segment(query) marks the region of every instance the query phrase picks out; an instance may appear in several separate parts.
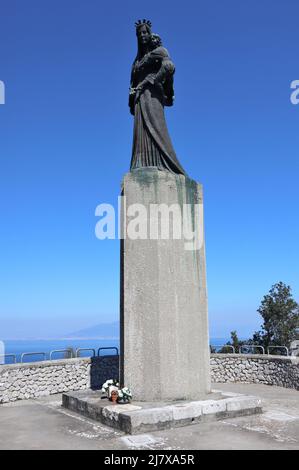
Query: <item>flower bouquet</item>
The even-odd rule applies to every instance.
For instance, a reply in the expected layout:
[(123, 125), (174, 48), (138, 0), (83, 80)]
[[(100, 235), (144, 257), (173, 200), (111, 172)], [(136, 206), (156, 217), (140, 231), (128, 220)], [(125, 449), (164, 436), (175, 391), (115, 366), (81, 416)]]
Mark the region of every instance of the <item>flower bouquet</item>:
[(132, 398), (132, 394), (130, 389), (126, 387), (121, 388), (123, 389), (118, 390), (118, 403), (128, 403), (130, 402)]
[(126, 387), (120, 388), (120, 386), (119, 382), (115, 379), (108, 379), (102, 386), (102, 393), (105, 393), (108, 399), (114, 403), (116, 403), (116, 402), (121, 404), (130, 402), (132, 398), (132, 394), (130, 389)]

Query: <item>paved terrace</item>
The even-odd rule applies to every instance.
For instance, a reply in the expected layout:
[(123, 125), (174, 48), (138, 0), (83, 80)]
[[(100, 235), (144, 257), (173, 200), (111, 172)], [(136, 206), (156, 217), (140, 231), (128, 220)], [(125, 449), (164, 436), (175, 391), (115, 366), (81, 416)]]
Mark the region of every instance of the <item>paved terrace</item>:
[(299, 449), (299, 392), (295, 390), (258, 384), (238, 384), (230, 383), (222, 384), (216, 383), (214, 389), (259, 396), (263, 402), (264, 414), (224, 420), (212, 423), (206, 423), (134, 436), (127, 435), (75, 414), (61, 407), (61, 395), (54, 395), (34, 400), (26, 400), (0, 405), (0, 449), (102, 449), (106, 450), (133, 449), (180, 450), (191, 449)]

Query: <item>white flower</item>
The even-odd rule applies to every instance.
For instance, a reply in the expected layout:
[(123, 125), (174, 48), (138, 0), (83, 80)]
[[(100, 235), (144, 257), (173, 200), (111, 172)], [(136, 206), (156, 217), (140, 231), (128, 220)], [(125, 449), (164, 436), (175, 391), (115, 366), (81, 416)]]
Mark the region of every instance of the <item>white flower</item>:
[(132, 394), (130, 389), (126, 387), (125, 386), (122, 390), (123, 395), (127, 397), (132, 398)]

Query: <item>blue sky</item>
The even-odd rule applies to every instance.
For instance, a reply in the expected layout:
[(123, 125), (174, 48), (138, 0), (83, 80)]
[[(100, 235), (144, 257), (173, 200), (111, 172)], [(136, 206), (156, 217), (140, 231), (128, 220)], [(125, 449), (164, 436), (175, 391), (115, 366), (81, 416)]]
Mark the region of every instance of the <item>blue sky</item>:
[(250, 335), (261, 324), (256, 310), (262, 297), (274, 283), (281, 280), (291, 285), (295, 298), (299, 300), (298, 276), (299, 256), (298, 183), (299, 107), (290, 103), (290, 82), (299, 78), (298, 61), (298, 1), (236, 0), (161, 2), (79, 0), (1, 0), (0, 60), (0, 79), (6, 84), (6, 104), (0, 106), (0, 190), (1, 222), (0, 245), (0, 337), (54, 336), (118, 318), (119, 290), (119, 241), (98, 241), (94, 234), (96, 206), (103, 202), (116, 204), (122, 177), (129, 167), (132, 141), (132, 119), (127, 106), (130, 69), (136, 53), (134, 22), (139, 18), (151, 18), (154, 31), (160, 34), (176, 65), (174, 107), (166, 110), (169, 129), (179, 159), (189, 175), (204, 185), (210, 332), (211, 336), (227, 336), (233, 328), (242, 336)]

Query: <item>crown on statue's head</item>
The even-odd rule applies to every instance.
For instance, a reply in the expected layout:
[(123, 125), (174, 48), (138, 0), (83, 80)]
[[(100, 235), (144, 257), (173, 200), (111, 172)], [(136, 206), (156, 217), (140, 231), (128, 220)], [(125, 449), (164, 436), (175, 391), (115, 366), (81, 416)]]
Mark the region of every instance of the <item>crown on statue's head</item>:
[(142, 20), (138, 20), (135, 24), (136, 29), (138, 29), (142, 26), (144, 25), (149, 27), (151, 29), (152, 24), (151, 21), (144, 19)]

